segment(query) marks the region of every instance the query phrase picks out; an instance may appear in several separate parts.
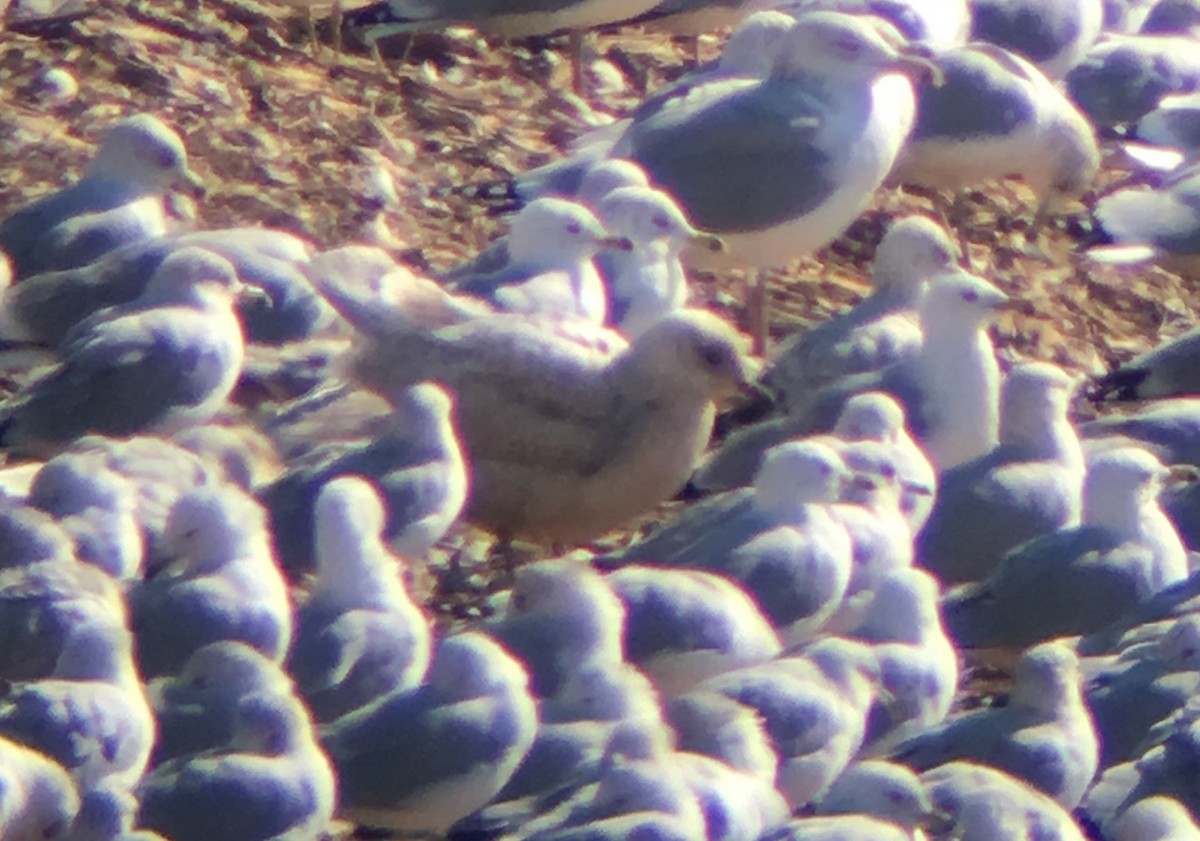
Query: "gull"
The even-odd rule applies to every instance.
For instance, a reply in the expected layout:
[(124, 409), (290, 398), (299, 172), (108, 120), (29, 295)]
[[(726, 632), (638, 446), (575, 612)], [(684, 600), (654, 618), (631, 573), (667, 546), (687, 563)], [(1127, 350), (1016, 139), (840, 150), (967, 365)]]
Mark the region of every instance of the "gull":
[(171, 188), (182, 187), (193, 192), (202, 192), (201, 180), (188, 166), (187, 153), (177, 132), (150, 114), (138, 114), (117, 122), (106, 131), (82, 178), (71, 186), (20, 209), (0, 222), (0, 247), (11, 259), (15, 279), (19, 281), (54, 259), (54, 242), (75, 235), (99, 214), (138, 203), (158, 204), (158, 220), (151, 220), (151, 229), (138, 231), (138, 237), (162, 234), (162, 195)]
[(283, 576), (274, 559), (264, 509), (242, 490), (230, 485), (196, 488), (183, 494), (173, 505), (165, 527), (161, 549), (169, 560), (161, 570), (129, 593), (140, 670), (146, 678), (176, 672), (197, 649), (210, 642), (236, 639), (247, 643), (277, 662), (283, 659), (291, 642), (293, 621), (291, 603)]
[(391, 692), (410, 690), (419, 685), (428, 667), (432, 646), (430, 622), (404, 587), (405, 560), (389, 551), (381, 542), (385, 513), (379, 494), (369, 482), (348, 475), (325, 484), (315, 505), (317, 572), (308, 600), (298, 609), (295, 634), (287, 663), (301, 694), (317, 722), (330, 721)]
[(527, 676), (522, 666), (499, 645), (480, 633), (466, 632), (439, 640), (425, 684), (413, 691), (392, 694), (321, 728), (321, 740), (337, 770), (340, 792), (339, 816), (355, 822), (402, 832), (444, 833), (451, 825), (490, 801), (505, 785), (531, 747), (537, 728), (537, 711), (527, 687)]
[(909, 75), (930, 72), (930, 63), (918, 48), (890, 43), (866, 18), (816, 11), (800, 17), (784, 37), (769, 74), (763, 79), (731, 77), (661, 101), (652, 99), (636, 112), (610, 153), (642, 164), (653, 184), (674, 196), (689, 219), (700, 229), (721, 236), (727, 247), (721, 254), (686, 252), (687, 259), (707, 265), (780, 266), (811, 252), (841, 233), (864, 208), (885, 176), (910, 129), (915, 108)]
[(1143, 400), (1200, 394), (1200, 379), (1196, 376), (1194, 364), (1200, 357), (1200, 329), (1193, 329), (1135, 357), (1107, 374), (1097, 378), (1093, 389), (1096, 396), (1111, 400)]
[[(1194, 266), (1200, 245), (1200, 171), (1188, 168), (1159, 188), (1132, 187), (1114, 192), (1097, 201), (1094, 212), (1097, 222), (1112, 243), (1087, 250), (1088, 257), (1099, 262), (1119, 265), (1156, 262), (1176, 271), (1186, 271)], [(1190, 378), (1180, 375), (1179, 357), (1190, 357), (1194, 339), (1194, 330), (1157, 350), (1136, 359), (1128, 371), (1115, 375), (1105, 385), (1130, 396), (1142, 395), (1141, 379), (1149, 379), (1143, 397), (1164, 396), (1163, 388), (1178, 388), (1177, 378), (1186, 383)], [(1150, 367), (1144, 374), (1137, 366), (1144, 364)], [(1163, 372), (1154, 377), (1156, 367), (1161, 367)]]
[(501, 310), (583, 320), (603, 325), (607, 319), (607, 291), (592, 259), (602, 249), (630, 251), (633, 247), (628, 239), (612, 236), (588, 208), (576, 202), (556, 197), (535, 199), (515, 216), (507, 240), (509, 264), (495, 272), (472, 276), (459, 274), (452, 286), (452, 290), (487, 299)]
[[(75, 268), (36, 274), (0, 291), (0, 335), (7, 339), (57, 346), (72, 327), (103, 308), (136, 300), (165, 259), (186, 248), (193, 271), (204, 271), (212, 253), (224, 258), (233, 266), (240, 280), (258, 296), (239, 302), (239, 311), (251, 341), (277, 343), (296, 339), (328, 327), (334, 314), (301, 271), (310, 258), (311, 244), (288, 232), (270, 228), (236, 228), (200, 231), (157, 237), (123, 246), (86, 265)], [(176, 270), (190, 264), (176, 263)]]
[(149, 430), (168, 431), (210, 419), (225, 402), (237, 381), (244, 353), (244, 336), (232, 304), (240, 286), (230, 264), (214, 255), (211, 269), (196, 276), (175, 274), (161, 266), (139, 301), (113, 313), (100, 312), (76, 327), (56, 350), (61, 362), (23, 388), (8, 408), (4, 436), (9, 445), (38, 450), (61, 446), (89, 432), (128, 436)]
[(987, 281), (961, 271), (932, 278), (919, 306), (918, 315), (924, 339), (920, 352), (877, 373), (847, 377), (822, 390), (803, 413), (794, 417), (794, 430), (812, 432), (830, 430), (850, 395), (882, 389), (896, 397), (904, 406), (910, 429), (938, 470), (943, 471), (991, 451), (998, 443), (1000, 373), (986, 323), (1009, 301), (1008, 296)]
[(136, 491), (132, 482), (102, 464), (98, 458), (87, 454), (63, 453), (44, 463), (33, 478), (28, 497), (29, 505), (54, 517), (62, 530), (74, 540), (77, 558), (103, 570), (118, 581), (129, 582), (141, 576), (145, 553), (145, 543), (137, 515)]
[(1064, 644), (1051, 641), (1028, 649), (1017, 664), (1014, 686), (1007, 707), (962, 713), (898, 746), (892, 758), (918, 771), (925, 771), (955, 760), (976, 760), (1031, 783), (1068, 810), (1079, 804), (1097, 769), (1099, 752), (1097, 734), (1081, 694), (1078, 658)]
[(1200, 687), (1200, 617), (1189, 615), (1176, 620), (1160, 638), (1131, 646), (1120, 654), (1110, 666), (1090, 676), (1086, 684), (1086, 698), (1101, 735), (1101, 768), (1136, 759), (1135, 750), (1151, 727), (1181, 709)]
[(1186, 553), (1177, 533), (1156, 500), (1167, 471), (1152, 455), (1139, 448), (1118, 448), (1092, 457), (1083, 486), (1081, 525), (1038, 537), (1006, 554), (985, 581), (960, 586), (947, 594), (943, 604), (948, 629), (960, 645), (972, 647), (1023, 646), (1054, 637), (1097, 632), (1164, 588), (1188, 577)]
[(1132, 444), (1144, 447), (1155, 453), (1166, 464), (1200, 464), (1200, 450), (1194, 442), (1200, 441), (1200, 399), (1179, 397), (1154, 401), (1129, 414), (1110, 414), (1079, 425), (1078, 429), (1086, 449)]
[[(1174, 159), (1171, 169), (1200, 162), (1200, 95), (1190, 93), (1167, 96), (1163, 98), (1155, 109), (1138, 121), (1135, 131), (1138, 140), (1150, 145), (1156, 149), (1171, 153)], [(1125, 151), (1131, 151), (1128, 144)]]
[(920, 564), (934, 573), (946, 585), (985, 578), (1007, 552), (1035, 537), (1079, 524), (1085, 468), (1082, 447), (1067, 414), (1077, 380), (1051, 363), (1027, 363), (1014, 368), (1005, 378), (1001, 395), (999, 444), (992, 452), (944, 472), (931, 517), (918, 537), (917, 554)]
[(764, 721), (753, 708), (712, 689), (697, 689), (666, 702), (663, 712), (676, 736), (677, 750), (706, 755), (773, 785), (778, 773), (779, 757), (765, 729)]
[(850, 474), (840, 454), (820, 442), (789, 441), (768, 451), (757, 474), (754, 487), (731, 491), (689, 508), (646, 539), (624, 549), (616, 558), (640, 563), (698, 567), (729, 576), (743, 584), (788, 644), (801, 642), (815, 635), (839, 606), (851, 578), (852, 544), (846, 528), (834, 518), (831, 505), (839, 499)]
[(0, 735), (0, 825), (4, 828), (5, 839), (37, 839), (65, 837), (80, 806), (80, 797), (73, 780), (59, 764), (39, 751)]
[(27, 505), (19, 498), (0, 496), (0, 567), (22, 568), (45, 561), (76, 561), (76, 549), (72, 537), (50, 516)]
[(992, 44), (973, 43), (936, 53), (934, 61), (941, 71), (942, 85), (920, 84), (917, 111), (910, 139), (900, 153), (890, 181), (959, 192), (980, 183), (1018, 174), (1034, 194), (1038, 208), (1030, 231), (1035, 231), (1051, 212), (1084, 193), (1100, 167), (1100, 155), (1094, 129), (1086, 117), (1038, 69), (1020, 57)]
[(871, 0), (785, 0), (781, 2), (767, 2), (771, 8), (784, 10), (796, 15), (818, 10), (835, 11), (851, 14), (867, 14), (877, 16), (895, 27), (908, 40), (936, 47), (960, 44), (967, 40), (971, 25), (971, 3), (967, 0), (900, 0), (896, 2), (877, 3)]
[(469, 475), (453, 421), (454, 407), (452, 397), (440, 386), (428, 382), (411, 385), (396, 397), (373, 435), (342, 438), (333, 423), (316, 423), (304, 436), (305, 450), (289, 453), (287, 471), (259, 494), (271, 514), (277, 548), (284, 566), (295, 573), (311, 568), (315, 550), (313, 513), (319, 493), (328, 481), (347, 474), (366, 477), (376, 484), (385, 501), (386, 517), (382, 533), (390, 548), (412, 561), (423, 559), (457, 520), (467, 497)]
[(102, 783), (82, 795), (79, 809), (70, 827), (69, 837), (74, 841), (165, 841), (161, 835), (149, 830), (135, 830), (133, 824), (136, 818), (138, 807), (137, 799), (131, 791), (110, 784)]
[(283, 469), (282, 460), (273, 443), (263, 430), (234, 416), (219, 418), (215, 424), (185, 428), (173, 434), (171, 440), (198, 457), (222, 479), (247, 491), (254, 492), (279, 476)]
[(862, 622), (847, 631), (846, 636), (870, 644), (879, 664), (880, 683), (888, 698), (876, 702), (869, 716), (863, 754), (882, 755), (908, 737), (943, 722), (950, 710), (959, 681), (958, 655), (942, 624), (938, 603), (939, 589), (937, 581), (925, 571), (912, 568), (901, 568), (888, 573), (877, 586)]
[(146, 684), (159, 730), (151, 760), (152, 767), (168, 761), (217, 749), (228, 744), (233, 737), (236, 710), (240, 702), (249, 697), (273, 695), (291, 697), (294, 693), (292, 682), (279, 664), (242, 642), (222, 641), (202, 646), (191, 655), (178, 674), (157, 678)]
[(694, 242), (707, 243), (710, 248), (718, 250), (724, 246), (719, 239), (702, 234), (693, 228), (673, 199), (665, 192), (647, 187), (622, 187), (607, 193), (597, 204), (597, 213), (614, 235), (628, 240), (632, 247), (628, 252), (610, 248), (596, 257), (597, 268), (605, 282), (611, 299), (610, 320), (623, 334), (633, 340), (666, 314), (683, 308), (688, 302), (688, 286), (679, 255), (688, 244)]
[(588, 665), (615, 666), (623, 661), (623, 646), (626, 611), (621, 600), (600, 574), (583, 565), (568, 560), (551, 560), (523, 566), (518, 572), (503, 615), (480, 628), (501, 643), (528, 670), (530, 688), (537, 697), (553, 697), (575, 671)]
[(971, 38), (992, 43), (1021, 54), (1034, 63), (1051, 79), (1060, 79), (1082, 60), (1101, 33), (1104, 17), (1103, 0), (1054, 0), (1044, 3), (1027, 0), (972, 0), (972, 18)]
[(1154, 796), (1145, 798), (1129, 807), (1112, 825), (1112, 838), (1117, 841), (1200, 841), (1200, 829), (1186, 808), (1178, 801), (1170, 797)]
[(1137, 121), (1156, 108), (1164, 95), (1191, 92), (1200, 76), (1200, 61), (1195, 54), (1193, 38), (1167, 35), (1125, 35), (1102, 39), (1094, 45), (1081, 63), (1068, 73), (1064, 81), (1069, 95), (1097, 126), (1106, 126)]
[(136, 787), (140, 806), (136, 823), (178, 841), (197, 841), (216, 838), (250, 838), (319, 837), (330, 822), (335, 806), (336, 782), (333, 770), (316, 739), (311, 721), (301, 702), (288, 695), (252, 695), (240, 701), (235, 711), (232, 737), (227, 744), (212, 752), (176, 759), (155, 769)]
[(948, 817), (936, 809), (923, 781), (908, 767), (881, 760), (867, 760), (856, 761), (844, 771), (815, 806), (816, 815), (846, 815), (863, 814), (884, 820), (915, 834), (927, 827), (936, 833), (948, 827)]
[(682, 487), (710, 436), (715, 402), (752, 380), (754, 364), (745, 357), (742, 337), (727, 322), (708, 312), (686, 308), (663, 318), (626, 348), (618, 335), (576, 323), (553, 322), (512, 313), (468, 318), (438, 329), (423, 329), (395, 310), (360, 315), (345, 302), (333, 301), (361, 329), (372, 327), (352, 363), (353, 377), (363, 385), (388, 397), (421, 380), (437, 381), (457, 394), (459, 431), (474, 477), (465, 518), (503, 537), (566, 543), (590, 540), (652, 509)]
[(876, 695), (879, 673), (873, 654), (865, 644), (828, 636), (811, 645), (802, 657), (790, 657), (725, 673), (702, 683), (699, 689), (714, 690), (758, 711), (780, 758), (777, 786), (793, 810), (819, 799), (848, 764), (862, 743), (868, 711)]
[(626, 658), (647, 673), (665, 699), (683, 694), (707, 678), (736, 668), (767, 662), (781, 652), (779, 638), (754, 601), (737, 584), (717, 575), (697, 570), (627, 565), (609, 574), (605, 579), (626, 606), (625, 641)]
[(11, 684), (0, 703), (0, 735), (33, 747), (62, 765), (68, 771), (81, 791), (86, 791), (104, 779), (129, 789), (141, 778), (147, 767), (155, 734), (154, 719), (133, 662), (133, 641), (127, 628), (99, 615), (90, 623), (77, 626), (68, 637), (49, 678)]
[(708, 756), (683, 752), (675, 755), (685, 783), (695, 795), (703, 814), (707, 832), (705, 837), (714, 841), (755, 841), (771, 830), (786, 823), (792, 814), (788, 805), (773, 784), (732, 768), (724, 763)]
[(849, 310), (785, 341), (776, 351), (763, 379), (788, 409), (804, 405), (808, 395), (843, 376), (879, 370), (915, 352), (922, 340), (915, 311), (928, 279), (952, 270), (956, 264), (955, 248), (942, 224), (922, 215), (910, 215), (893, 222), (878, 245), (871, 274), (872, 293)]
[(950, 816), (956, 827), (955, 836), (966, 838), (985, 838), (991, 841), (1023, 841), (1030, 838), (1052, 838), (1058, 841), (1083, 841), (1086, 837), (1067, 810), (1037, 789), (1021, 780), (987, 764), (968, 761), (953, 761), (924, 772), (921, 778), (937, 807)]

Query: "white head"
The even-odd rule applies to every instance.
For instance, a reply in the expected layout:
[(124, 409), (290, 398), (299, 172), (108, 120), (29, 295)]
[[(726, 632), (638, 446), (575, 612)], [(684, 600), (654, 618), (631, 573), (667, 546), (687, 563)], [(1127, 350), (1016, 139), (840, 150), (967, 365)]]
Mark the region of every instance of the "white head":
[(1113, 841), (1169, 841), (1180, 838), (1192, 837), (1199, 831), (1189, 811), (1175, 799), (1162, 795), (1156, 795), (1141, 800), (1131, 806), (1114, 821), (1111, 828)]
[(781, 11), (765, 10), (747, 16), (729, 36), (717, 65), (723, 73), (742, 76), (764, 77), (768, 75), (785, 41), (785, 37), (795, 23), (795, 18)]
[(203, 190), (201, 179), (188, 167), (187, 153), (179, 134), (156, 117), (146, 114), (140, 114), (125, 119), (112, 126), (101, 139), (99, 147), (87, 168), (87, 175), (136, 185), (147, 192), (164, 192), (173, 188), (180, 188), (202, 196)]
[(133, 637), (126, 627), (98, 614), (91, 621), (73, 628), (66, 640), (54, 667), (53, 676), (60, 679), (85, 681), (92, 680), (115, 682), (123, 677), (136, 675), (132, 657)]
[(644, 169), (638, 164), (630, 160), (617, 158), (605, 158), (592, 165), (583, 177), (576, 195), (577, 200), (588, 207), (596, 208), (604, 197), (613, 191), (625, 187), (649, 187), (649, 179)]
[(848, 15), (835, 12), (816, 11), (801, 15), (782, 39), (778, 55), (772, 69), (772, 76), (783, 78), (800, 75), (813, 75), (829, 78), (841, 83), (865, 83), (887, 73), (901, 73), (917, 78), (939, 72), (923, 49), (885, 37), (883, 22), (869, 16)]
[(290, 680), (277, 664), (255, 649), (241, 642), (223, 641), (207, 645), (195, 651), (188, 659), (178, 676), (152, 684), (162, 703), (170, 705), (189, 705), (216, 706), (251, 694), (278, 692), (286, 694), (291, 692)]
[(1178, 619), (1158, 642), (1158, 655), (1161, 661), (1174, 671), (1191, 671), (1200, 668), (1200, 616), (1189, 614)]
[(875, 595), (863, 621), (853, 632), (853, 636), (878, 642), (896, 641), (918, 643), (924, 640), (932, 629), (940, 625), (939, 603), (940, 589), (937, 579), (926, 571), (913, 567), (891, 570), (875, 588)]
[(912, 831), (926, 825), (935, 813), (935, 808), (923, 782), (912, 770), (904, 766), (881, 760), (862, 760), (848, 767), (834, 782), (817, 806), (817, 814), (864, 814), (883, 819)]
[(313, 588), (313, 597), (349, 607), (388, 603), (403, 595), (402, 575), (404, 562), (388, 550), (383, 541), (387, 512), (378, 491), (370, 481), (360, 476), (346, 475), (327, 482), (320, 490), (314, 510), (315, 544), (318, 578)]
[(1067, 112), (1064, 107), (1063, 113), (1047, 127), (1045, 153), (1050, 165), (1044, 174), (1045, 181), (1038, 177), (1032, 177), (1030, 185), (1042, 201), (1054, 207), (1069, 199), (1081, 197), (1090, 187), (1101, 165), (1101, 156), (1094, 129), (1090, 122), (1079, 113)]
[(981, 328), (1002, 307), (1010, 300), (1008, 296), (986, 280), (961, 270), (956, 270), (930, 279), (918, 305), (919, 319), (923, 331), (927, 336), (932, 332), (973, 332)]
[(793, 515), (805, 505), (811, 503), (833, 502), (840, 498), (845, 480), (849, 474), (841, 456), (832, 448), (817, 441), (798, 440), (783, 443), (767, 451), (754, 480), (755, 503), (760, 509), (785, 519)]
[(1135, 527), (1143, 510), (1155, 505), (1169, 472), (1155, 456), (1140, 447), (1121, 447), (1097, 453), (1089, 459), (1083, 487), (1082, 522), (1112, 529), (1120, 533)]
[(397, 427), (406, 439), (419, 446), (440, 449), (456, 438), (453, 426), (454, 399), (444, 387), (432, 382), (422, 382), (405, 389), (391, 401), (395, 410), (393, 414)]
[(525, 690), (528, 685), (528, 676), (523, 666), (497, 643), (482, 633), (468, 631), (443, 638), (438, 642), (426, 682), (449, 699), (462, 700), (481, 697), (499, 691)]
[(187, 574), (204, 574), (214, 572), (229, 562), (249, 555), (268, 554), (270, 543), (265, 511), (255, 499), (234, 485), (211, 485), (194, 488), (180, 497), (169, 512), (159, 548), (171, 565)]
[(954, 271), (956, 264), (956, 249), (944, 227), (929, 217), (921, 215), (908, 215), (894, 222), (886, 232), (876, 251), (872, 279), (875, 288), (903, 295), (905, 300), (915, 304), (929, 278)]
[(904, 409), (895, 398), (884, 392), (865, 392), (851, 397), (845, 404), (832, 433), (848, 440), (870, 440), (884, 442), (894, 442), (905, 429), (906, 423)]
[(660, 190), (647, 187), (623, 187), (606, 194), (597, 207), (598, 215), (613, 234), (629, 239), (637, 250), (661, 242), (666, 246), (668, 254), (677, 255), (698, 233), (690, 224), (682, 211), (670, 195)]
[(894, 448), (878, 441), (863, 440), (847, 443), (842, 452), (843, 461), (854, 477), (845, 486), (842, 497), (844, 501), (878, 510), (899, 506), (902, 489), (902, 482), (897, 465)]
[(635, 667), (626, 663), (591, 663), (571, 672), (558, 689), (553, 699), (547, 703), (553, 709), (555, 720), (572, 720), (616, 721), (653, 719), (659, 711), (658, 695), (651, 681)]
[(1079, 687), (1081, 680), (1078, 657), (1071, 649), (1061, 642), (1052, 641), (1029, 648), (1021, 658), (1016, 667), (1010, 705), (1036, 712), (1046, 716), (1056, 716), (1066, 707), (1077, 708), (1083, 705)]
[(622, 247), (622, 241), (611, 237), (597, 217), (583, 204), (563, 198), (546, 197), (535, 200), (521, 210), (513, 220), (508, 239), (509, 252), (513, 263), (550, 267), (570, 266), (589, 258), (603, 247)]
[(115, 515), (131, 513), (136, 506), (136, 492), (129, 480), (104, 465), (103, 460), (93, 454), (68, 452), (56, 456), (44, 464), (35, 476), (29, 492), (28, 504), (57, 517), (62, 517), (80, 514), (90, 508), (97, 508)]
[(871, 646), (858, 641), (839, 637), (830, 636), (820, 638), (804, 649), (803, 658), (815, 664), (841, 694), (865, 712), (881, 684), (881, 674), (878, 660)]
[(138, 302), (148, 304), (216, 302), (228, 305), (243, 290), (236, 271), (230, 262), (219, 254), (197, 246), (188, 246), (172, 252), (166, 257), (151, 276)]
[(1078, 380), (1051, 363), (1035, 362), (1020, 365), (1012, 369), (1004, 380), (1001, 397), (1000, 439), (1002, 443), (1009, 444), (1044, 447), (1056, 425), (1069, 424), (1067, 415)]
[(275, 757), (284, 756), (295, 751), (306, 743), (311, 743), (313, 739), (311, 719), (303, 705), (292, 694), (252, 694), (239, 701), (234, 712), (231, 746), (235, 751)]

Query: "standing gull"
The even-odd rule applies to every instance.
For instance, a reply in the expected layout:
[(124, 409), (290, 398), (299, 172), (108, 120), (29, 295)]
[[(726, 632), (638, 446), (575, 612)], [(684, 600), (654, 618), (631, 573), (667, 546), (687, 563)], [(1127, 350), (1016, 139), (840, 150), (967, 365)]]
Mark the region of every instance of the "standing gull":
[[(1122, 189), (1103, 197), (1097, 202), (1094, 212), (1097, 222), (1112, 244), (1095, 247), (1087, 252), (1088, 256), (1102, 262), (1118, 264), (1156, 262), (1178, 272), (1187, 272), (1195, 268), (1200, 250), (1200, 170), (1185, 170), (1159, 188), (1137, 187)], [(1190, 344), (1173, 348), (1161, 364), (1168, 365), (1170, 359), (1178, 354), (1190, 352)], [(1147, 391), (1146, 396), (1156, 396), (1155, 391)], [(1158, 357), (1148, 361), (1159, 362)], [(1131, 393), (1138, 394), (1136, 387)]]
[(1102, 0), (972, 0), (973, 20), (971, 39), (990, 42), (1023, 55), (1038, 66), (1049, 78), (1060, 79), (1081, 61), (1100, 34), (1104, 17)]
[[(18, 280), (39, 270), (45, 260), (53, 258), (53, 248), (46, 245), (54, 237), (63, 235), (65, 226), (78, 225), (90, 214), (98, 214), (143, 200), (160, 203), (162, 195), (172, 187), (182, 186), (194, 191), (201, 190), (199, 177), (189, 168), (186, 151), (178, 134), (155, 116), (140, 114), (121, 121), (107, 131), (83, 177), (73, 185), (23, 208), (0, 222), (0, 251), (6, 252), (12, 261), (14, 278)], [(149, 230), (142, 236), (160, 235), (164, 230)], [(158, 222), (162, 225), (160, 204)]]

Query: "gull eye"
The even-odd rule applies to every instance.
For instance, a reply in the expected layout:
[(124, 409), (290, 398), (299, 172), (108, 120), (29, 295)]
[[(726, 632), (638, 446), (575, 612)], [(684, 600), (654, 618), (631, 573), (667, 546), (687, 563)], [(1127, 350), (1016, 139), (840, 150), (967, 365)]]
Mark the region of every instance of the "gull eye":
[(161, 149), (156, 151), (154, 157), (156, 165), (165, 170), (173, 170), (179, 167), (179, 158), (173, 150), (167, 149)]
[(659, 230), (668, 230), (670, 227), (670, 222), (665, 216), (658, 216), (653, 219), (653, 223)]
[(961, 299), (966, 302), (973, 303), (977, 301), (979, 297), (977, 292), (971, 290), (961, 293)]
[(862, 50), (863, 44), (859, 39), (848, 36), (842, 36), (834, 40), (834, 45), (838, 51), (846, 57), (850, 58), (857, 57)]
[(710, 345), (704, 345), (699, 348), (698, 354), (701, 360), (705, 366), (715, 369), (721, 367), (726, 362), (726, 353), (722, 347)]
[(566, 227), (567, 232), (571, 234), (576, 235), (580, 233), (583, 227), (577, 222), (570, 222)]

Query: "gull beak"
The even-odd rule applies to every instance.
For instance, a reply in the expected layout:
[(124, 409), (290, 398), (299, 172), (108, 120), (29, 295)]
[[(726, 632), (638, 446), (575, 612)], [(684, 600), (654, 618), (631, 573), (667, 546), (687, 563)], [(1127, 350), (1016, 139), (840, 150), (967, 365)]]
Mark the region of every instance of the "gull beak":
[(920, 496), (933, 496), (934, 492), (929, 486), (916, 482), (902, 482), (901, 487), (904, 492)]
[(690, 241), (692, 246), (700, 250), (715, 254), (724, 253), (727, 249), (726, 243), (719, 236), (712, 234), (697, 231), (690, 235)]
[(627, 237), (606, 236), (597, 239), (596, 243), (599, 248), (627, 252), (631, 252), (634, 248), (633, 242)]
[(185, 167), (177, 177), (175, 182), (175, 186), (185, 193), (192, 196), (197, 199), (202, 199), (206, 194), (206, 188), (201, 178), (192, 170)]
[(878, 483), (876, 477), (871, 474), (863, 473), (852, 473), (848, 479), (848, 486), (856, 490), (869, 491), (875, 491), (878, 487)]
[(936, 837), (947, 836), (957, 828), (958, 822), (954, 816), (947, 811), (932, 805), (920, 818), (920, 825)]
[(235, 298), (241, 304), (269, 309), (273, 308), (274, 302), (271, 296), (265, 290), (260, 287), (244, 283), (240, 283), (235, 291)]
[(895, 70), (907, 76), (916, 84), (927, 82), (934, 87), (941, 87), (945, 81), (944, 72), (927, 47), (917, 44), (906, 44), (898, 48), (898, 56), (895, 61), (894, 66)]

